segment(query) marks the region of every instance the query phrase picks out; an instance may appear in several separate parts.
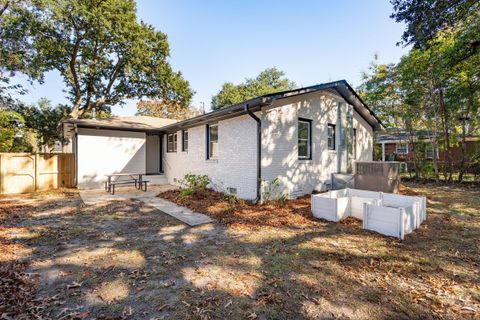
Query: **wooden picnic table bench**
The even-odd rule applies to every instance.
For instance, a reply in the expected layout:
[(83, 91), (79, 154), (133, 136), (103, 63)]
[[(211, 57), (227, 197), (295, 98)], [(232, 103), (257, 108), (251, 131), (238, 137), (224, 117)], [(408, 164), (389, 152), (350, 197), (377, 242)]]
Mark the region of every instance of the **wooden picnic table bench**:
[[(115, 192), (115, 185), (130, 185), (134, 184), (136, 188), (140, 190), (147, 191), (147, 186), (148, 180), (143, 180), (143, 175), (145, 174), (139, 173), (116, 173), (107, 175), (107, 180), (105, 183), (105, 190), (112, 193), (114, 196)], [(116, 178), (116, 179), (112, 181), (112, 178)], [(128, 179), (121, 179), (125, 177)]]

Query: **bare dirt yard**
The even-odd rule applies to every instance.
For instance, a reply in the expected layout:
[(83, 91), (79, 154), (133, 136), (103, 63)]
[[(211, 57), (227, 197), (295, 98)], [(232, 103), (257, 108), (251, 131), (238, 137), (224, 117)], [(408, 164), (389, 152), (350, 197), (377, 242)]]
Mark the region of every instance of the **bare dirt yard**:
[(218, 194), (213, 194), (204, 199), (180, 199), (174, 190), (162, 196), (217, 218), (218, 223), (190, 228), (165, 214), (138, 201), (117, 201), (96, 206), (84, 206), (76, 191), (72, 190), (0, 198), (0, 318), (9, 319), (233, 319), (480, 319), (480, 190), (466, 187), (442, 187), (410, 184), (403, 192), (423, 193), (428, 196), (428, 218), (421, 228), (401, 241), (362, 230), (358, 221), (350, 220), (345, 223), (331, 223), (312, 219), (309, 214), (309, 199), (305, 198), (256, 207), (246, 204), (231, 203)]

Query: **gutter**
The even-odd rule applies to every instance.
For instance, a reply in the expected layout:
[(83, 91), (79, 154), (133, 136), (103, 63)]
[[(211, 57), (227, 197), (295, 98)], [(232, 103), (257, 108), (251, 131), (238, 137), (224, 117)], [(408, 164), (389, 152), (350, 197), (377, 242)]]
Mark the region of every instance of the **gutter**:
[(256, 116), (249, 108), (249, 104), (245, 104), (244, 109), (247, 114), (257, 122), (257, 192), (256, 199), (252, 202), (255, 204), (259, 203), (261, 200), (261, 119)]

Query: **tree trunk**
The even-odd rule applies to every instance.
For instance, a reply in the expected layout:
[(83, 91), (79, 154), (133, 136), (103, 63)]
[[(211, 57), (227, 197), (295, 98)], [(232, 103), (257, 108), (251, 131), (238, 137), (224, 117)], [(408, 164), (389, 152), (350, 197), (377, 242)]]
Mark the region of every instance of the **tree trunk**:
[(452, 176), (453, 172), (452, 167), (452, 159), (450, 141), (449, 122), (449, 118), (448, 111), (446, 107), (444, 99), (443, 88), (439, 88), (439, 98), (440, 108), (442, 113), (443, 119), (443, 127), (445, 143), (446, 162), (445, 165), (445, 179), (447, 183), (452, 183)]
[(76, 100), (72, 109), (69, 115), (69, 117), (73, 119), (77, 119), (81, 117), (87, 110), (85, 108), (81, 108), (82, 99), (81, 98)]
[(433, 163), (435, 178), (435, 182), (438, 184), (440, 180), (439, 175), (437, 151), (438, 149), (438, 141), (436, 137), (436, 135), (433, 142), (432, 141), (433, 153)]
[(465, 123), (466, 119), (465, 117), (462, 121), (462, 135), (461, 154), (461, 159), (460, 166), (459, 170), (458, 183), (461, 183), (463, 181), (463, 177), (465, 170), (465, 159), (467, 150), (466, 143), (466, 130)]

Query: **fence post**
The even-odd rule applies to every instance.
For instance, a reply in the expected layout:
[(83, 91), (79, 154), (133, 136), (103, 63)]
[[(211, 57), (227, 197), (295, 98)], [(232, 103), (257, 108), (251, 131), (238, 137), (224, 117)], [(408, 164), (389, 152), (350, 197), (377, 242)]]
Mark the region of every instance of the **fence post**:
[(4, 155), (0, 153), (0, 194), (4, 194), (4, 181), (5, 177), (4, 170), (4, 162), (3, 164)]
[(34, 168), (35, 172), (34, 179), (34, 191), (37, 191), (39, 187), (38, 183), (39, 179), (38, 160), (38, 153), (35, 153), (34, 160)]

